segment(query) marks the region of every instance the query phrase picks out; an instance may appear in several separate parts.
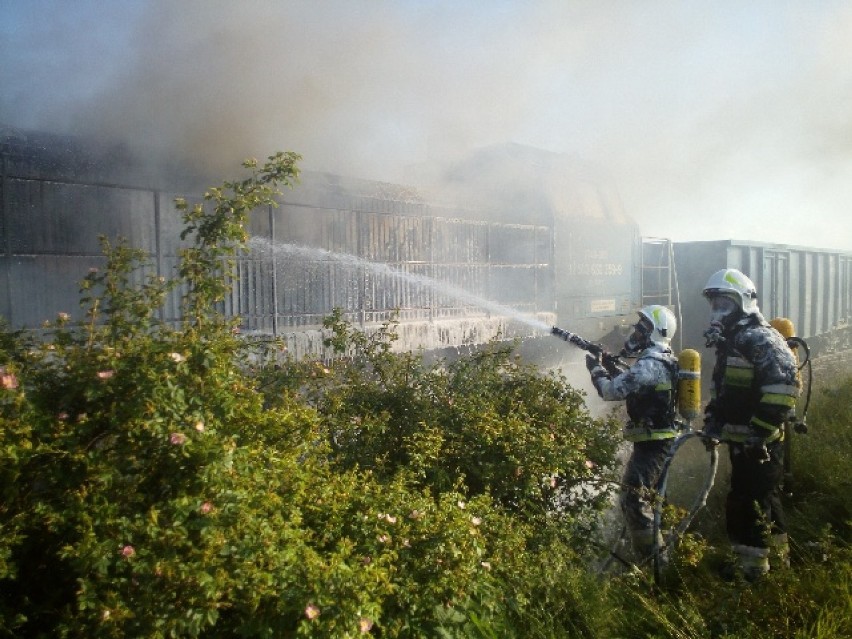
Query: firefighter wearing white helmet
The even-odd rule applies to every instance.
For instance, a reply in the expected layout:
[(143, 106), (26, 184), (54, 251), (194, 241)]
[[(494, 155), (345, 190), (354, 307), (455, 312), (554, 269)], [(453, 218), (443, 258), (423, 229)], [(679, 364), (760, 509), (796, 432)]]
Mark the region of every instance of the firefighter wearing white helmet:
[(598, 394), (606, 401), (625, 400), (628, 417), (623, 433), (626, 440), (633, 443), (633, 449), (624, 473), (620, 503), (635, 554), (640, 561), (650, 558), (655, 544), (662, 549), (662, 539), (658, 532), (654, 540), (653, 509), (653, 490), (659, 479), (671, 441), (678, 433), (675, 417), (675, 387), (677, 380), (677, 358), (672, 354), (670, 343), (677, 329), (677, 321), (671, 310), (661, 305), (650, 305), (639, 310), (639, 319), (625, 343), (623, 354), (637, 359), (631, 366), (619, 368), (604, 365), (599, 358), (587, 354), (587, 366)]
[(710, 325), (705, 334), (708, 347), (715, 347), (716, 359), (712, 378), (711, 399), (706, 409), (703, 433), (710, 447), (720, 441), (728, 445), (731, 464), (731, 483), (726, 505), (726, 529), (740, 568), (745, 578), (752, 582), (770, 570), (770, 549), (775, 547), (783, 565), (787, 562), (788, 545), (781, 495), (784, 461), (784, 423), (793, 416), (800, 387), (795, 356), (782, 335), (766, 322), (758, 309), (756, 285), (738, 269), (721, 269), (711, 275), (703, 292), (710, 305)]

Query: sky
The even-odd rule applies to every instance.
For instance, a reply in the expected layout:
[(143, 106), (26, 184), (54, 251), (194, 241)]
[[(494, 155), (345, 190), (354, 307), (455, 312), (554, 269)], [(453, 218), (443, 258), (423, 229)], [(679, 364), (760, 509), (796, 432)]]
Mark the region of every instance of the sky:
[(369, 0), (0, 0), (0, 127), (98, 137), (146, 147), (152, 153), (204, 164), (230, 178), (242, 159), (291, 150), (303, 155), (302, 168), (393, 182), (403, 181), (413, 165), (457, 160), (479, 148), (508, 143), (527, 145), (570, 157), (616, 191), (626, 214), (636, 220), (643, 235), (683, 241), (730, 239), (852, 251), (852, 2), (840, 0)]

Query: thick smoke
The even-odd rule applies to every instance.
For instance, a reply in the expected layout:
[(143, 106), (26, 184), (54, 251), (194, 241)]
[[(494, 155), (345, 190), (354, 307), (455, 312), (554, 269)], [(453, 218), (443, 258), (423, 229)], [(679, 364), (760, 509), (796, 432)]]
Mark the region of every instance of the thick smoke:
[(852, 7), (843, 2), (781, 3), (771, 1), (711, 3), (543, 0), (478, 3), (353, 0), (150, 0), (141, 2), (0, 0), (0, 125), (90, 135), (146, 148), (148, 153), (229, 175), (242, 158), (291, 149), (304, 155), (303, 168), (389, 181), (407, 180), (414, 166), (469, 157), (474, 149), (513, 142), (561, 154), (588, 167), (619, 196), (627, 214), (638, 220), (643, 234), (685, 240), (729, 238), (850, 249), (852, 223), (846, 210), (852, 200), (852, 130), (845, 109), (852, 95)]

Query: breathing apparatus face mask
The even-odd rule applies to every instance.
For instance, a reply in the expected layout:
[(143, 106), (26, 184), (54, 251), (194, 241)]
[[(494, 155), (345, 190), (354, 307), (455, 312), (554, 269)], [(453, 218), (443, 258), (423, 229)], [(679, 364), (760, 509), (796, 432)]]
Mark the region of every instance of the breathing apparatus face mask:
[(633, 326), (633, 330), (624, 344), (624, 349), (626, 353), (637, 353), (645, 349), (650, 344), (649, 340), (653, 327), (643, 318)]
[(704, 332), (707, 347), (712, 346), (723, 341), (722, 335), (725, 330), (730, 327), (736, 322), (740, 315), (739, 305), (730, 297), (723, 295), (718, 295), (710, 298), (710, 322), (708, 330)]

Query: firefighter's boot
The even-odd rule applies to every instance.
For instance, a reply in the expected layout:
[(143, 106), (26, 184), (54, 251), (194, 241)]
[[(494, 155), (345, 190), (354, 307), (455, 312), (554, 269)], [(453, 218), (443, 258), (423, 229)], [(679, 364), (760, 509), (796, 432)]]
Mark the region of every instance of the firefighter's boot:
[(745, 579), (750, 582), (756, 581), (769, 572), (769, 549), (759, 547), (740, 545), (733, 545), (732, 549), (736, 557), (740, 568)]

